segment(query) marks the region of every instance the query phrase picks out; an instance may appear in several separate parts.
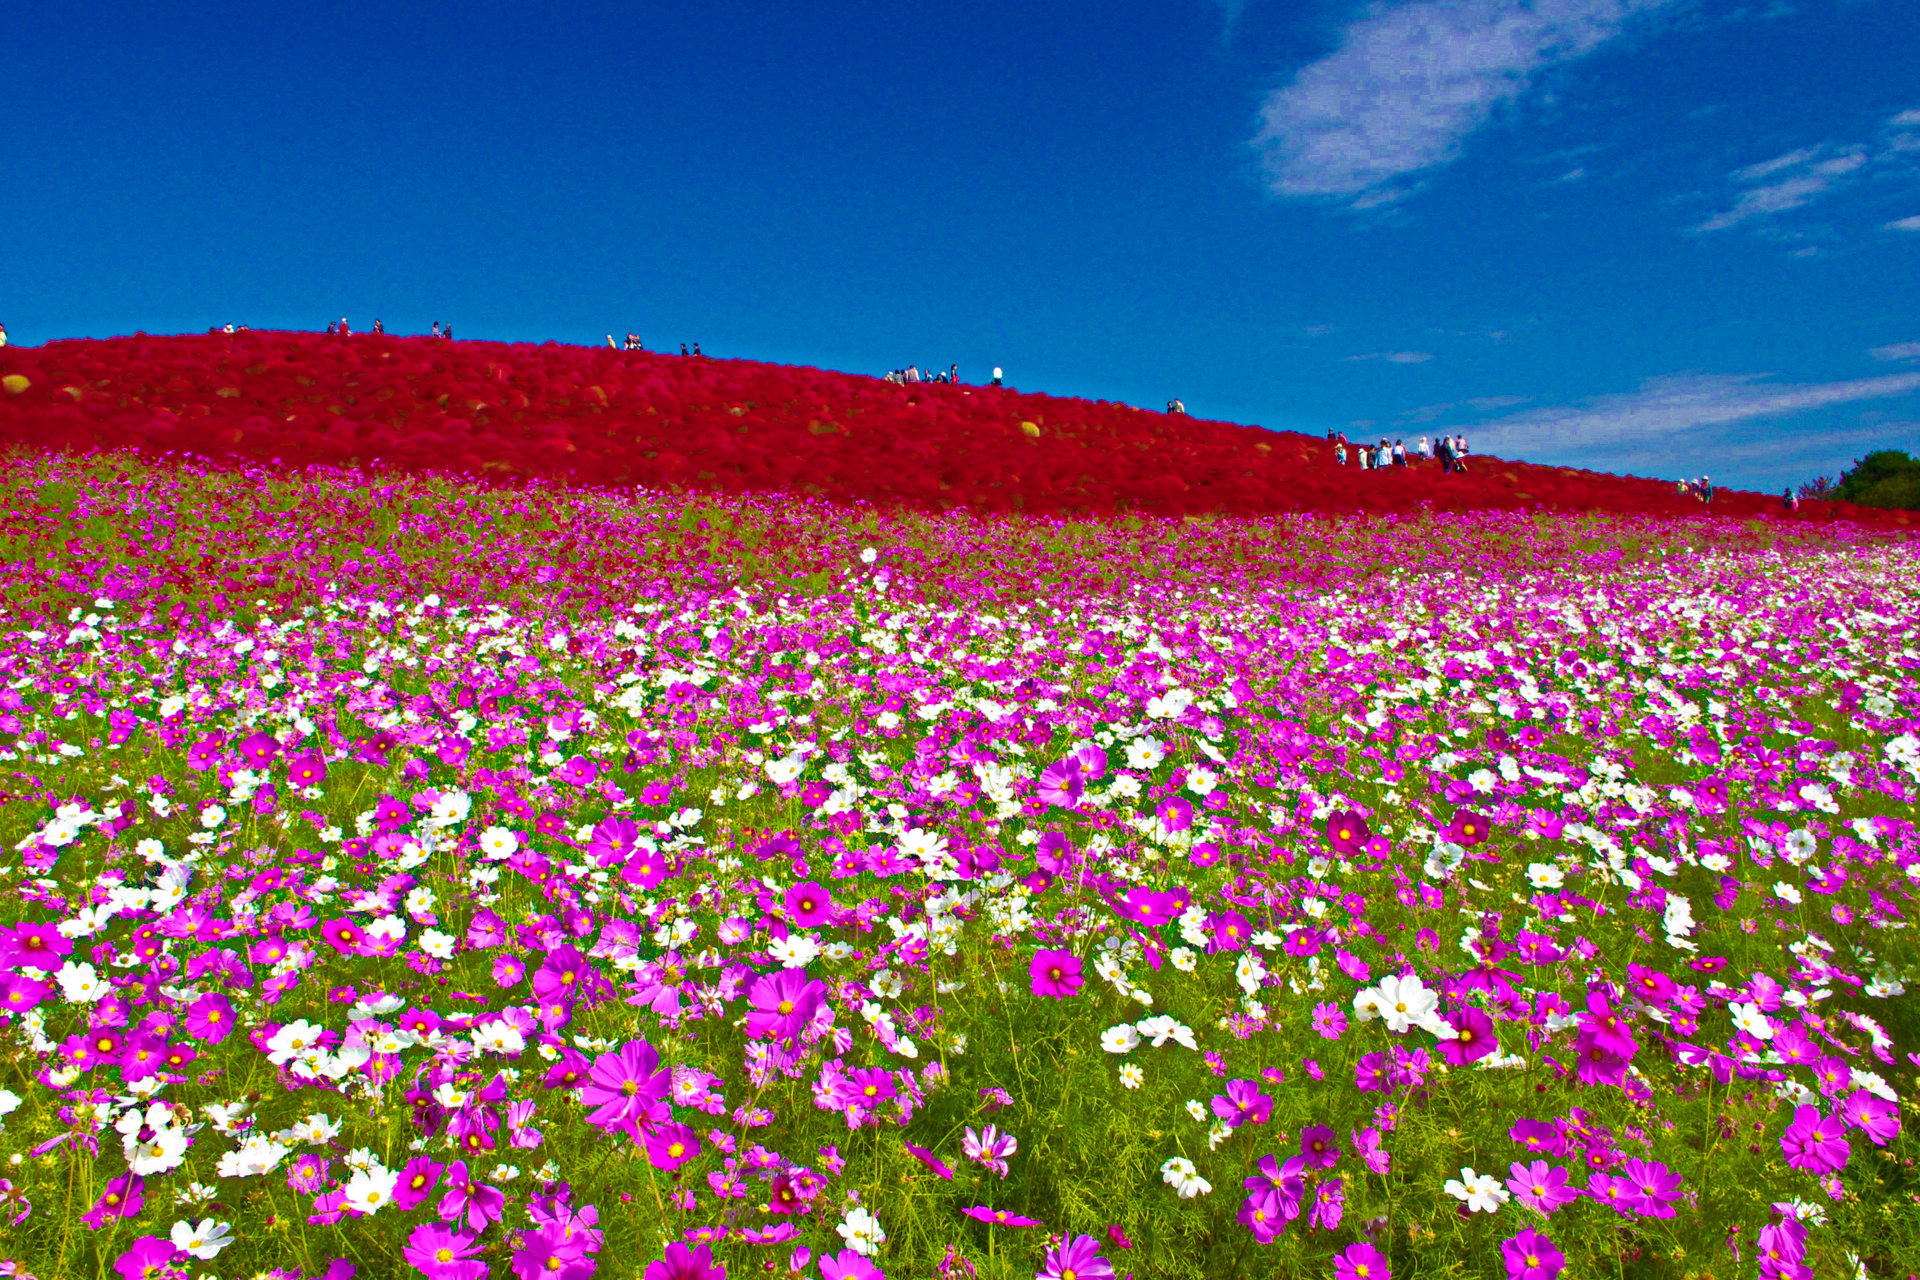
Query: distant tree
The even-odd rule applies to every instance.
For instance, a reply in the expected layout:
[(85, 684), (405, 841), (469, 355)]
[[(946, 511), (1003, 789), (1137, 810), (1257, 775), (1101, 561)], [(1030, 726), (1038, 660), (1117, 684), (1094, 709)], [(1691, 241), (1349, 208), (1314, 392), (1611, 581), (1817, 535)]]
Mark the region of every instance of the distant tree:
[(1853, 468), (1842, 475), (1833, 493), (1834, 498), (1872, 507), (1920, 511), (1920, 461), (1899, 450), (1878, 450), (1857, 460)]
[(1831, 475), (1820, 475), (1798, 487), (1798, 496), (1803, 500), (1831, 500), (1838, 483)]

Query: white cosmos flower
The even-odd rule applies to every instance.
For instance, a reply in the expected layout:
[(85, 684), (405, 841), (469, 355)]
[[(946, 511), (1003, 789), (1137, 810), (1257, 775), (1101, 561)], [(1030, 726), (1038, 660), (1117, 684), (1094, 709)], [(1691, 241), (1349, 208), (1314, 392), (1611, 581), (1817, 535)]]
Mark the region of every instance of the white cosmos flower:
[(1799, 890), (1790, 884), (1783, 881), (1775, 883), (1772, 887), (1775, 896), (1782, 901), (1791, 905), (1799, 905), (1802, 901), (1802, 895)]
[(175, 1222), (171, 1231), (171, 1240), (175, 1247), (196, 1258), (205, 1260), (215, 1258), (232, 1240), (231, 1225), (208, 1218), (194, 1226), (186, 1221)]
[(1411, 1027), (1423, 1024), (1438, 1007), (1438, 995), (1426, 988), (1417, 975), (1389, 975), (1378, 984), (1378, 1011), (1390, 1031), (1402, 1034)]
[(1110, 1028), (1101, 1035), (1101, 1046), (1104, 1051), (1114, 1054), (1125, 1054), (1139, 1045), (1141, 1038), (1135, 1027), (1129, 1024), (1122, 1024)]
[(342, 1189), (344, 1197), (343, 1205), (364, 1214), (375, 1213), (390, 1201), (398, 1176), (397, 1172), (380, 1168), (357, 1172)]
[(1129, 1089), (1138, 1089), (1144, 1082), (1144, 1072), (1137, 1064), (1127, 1063), (1121, 1066), (1119, 1070), (1119, 1079), (1123, 1086)]
[(1445, 1185), (1446, 1192), (1467, 1205), (1471, 1212), (1496, 1212), (1509, 1198), (1509, 1193), (1495, 1177), (1476, 1173), (1471, 1167), (1462, 1167), (1460, 1179), (1448, 1180)]
[(450, 959), (455, 953), (456, 938), (437, 929), (429, 928), (423, 932), (419, 940), (420, 949), (429, 956), (440, 959)]
[(1168, 1015), (1157, 1015), (1134, 1024), (1142, 1036), (1150, 1038), (1154, 1047), (1161, 1047), (1170, 1038), (1190, 1049), (1198, 1051), (1193, 1030)]
[(170, 1125), (160, 1128), (151, 1138), (143, 1140), (130, 1137), (126, 1140), (125, 1151), (131, 1172), (141, 1177), (168, 1172), (183, 1163), (189, 1139), (183, 1131)]
[(1764, 1013), (1754, 1003), (1732, 1002), (1729, 1007), (1734, 1026), (1738, 1029), (1761, 1040), (1771, 1039), (1774, 1034), (1774, 1029)]
[(1535, 889), (1545, 891), (1556, 890), (1564, 885), (1564, 874), (1557, 864), (1535, 862), (1528, 865), (1527, 871), (1528, 879)]
[(217, 828), (226, 820), (227, 812), (221, 805), (210, 805), (200, 814), (200, 825), (207, 830), (212, 830)]
[(269, 1061), (276, 1066), (283, 1065), (314, 1050), (324, 1029), (302, 1019), (283, 1027), (268, 1040)]
[(493, 826), (480, 836), (480, 845), (483, 855), (490, 860), (499, 860), (507, 858), (519, 848), (519, 841), (514, 832), (503, 827)]
[(54, 976), (68, 1002), (79, 1003), (90, 1003), (101, 999), (109, 988), (103, 983), (92, 965), (85, 962), (66, 961)]
[(843, 1222), (836, 1227), (837, 1232), (854, 1252), (866, 1257), (874, 1256), (887, 1238), (879, 1220), (863, 1206), (857, 1206), (849, 1211)]
[(1126, 750), (1126, 760), (1128, 768), (1145, 770), (1154, 768), (1166, 758), (1165, 747), (1153, 737), (1142, 737), (1129, 743)]
[(1175, 1189), (1180, 1198), (1189, 1199), (1212, 1191), (1212, 1184), (1199, 1175), (1196, 1167), (1191, 1160), (1184, 1157), (1175, 1156), (1162, 1163), (1161, 1170), (1163, 1180)]
[(455, 790), (443, 794), (434, 804), (431, 811), (431, 817), (440, 827), (452, 826), (466, 819), (471, 809), (471, 798), (463, 791)]
[(495, 1019), (474, 1030), (471, 1035), (471, 1040), (478, 1051), (498, 1053), (507, 1056), (517, 1056), (525, 1049), (525, 1041), (520, 1031), (502, 1019)]
[(1169, 958), (1176, 969), (1182, 972), (1193, 972), (1197, 966), (1197, 953), (1185, 946), (1175, 948), (1169, 953)]
[(767, 946), (767, 953), (785, 967), (802, 968), (820, 955), (821, 949), (816, 939), (806, 934), (791, 934), (787, 938), (770, 942)]
[(289, 1148), (263, 1135), (256, 1134), (246, 1138), (238, 1149), (223, 1154), (217, 1163), (216, 1172), (220, 1178), (260, 1176), (272, 1171), (289, 1152)]

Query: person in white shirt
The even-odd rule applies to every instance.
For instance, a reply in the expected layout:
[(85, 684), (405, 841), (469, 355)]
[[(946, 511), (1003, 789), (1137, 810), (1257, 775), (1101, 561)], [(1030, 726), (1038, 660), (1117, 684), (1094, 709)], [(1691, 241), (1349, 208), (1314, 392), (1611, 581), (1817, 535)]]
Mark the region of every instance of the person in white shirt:
[(1418, 441), (1417, 450), (1419, 456), (1422, 461), (1430, 460), (1432, 456), (1432, 447), (1429, 438), (1423, 435)]
[(994, 367), (990, 385), (998, 387), (1003, 386), (1003, 370), (999, 367)]
[(4, 324), (0, 324), (0, 347), (7, 346), (7, 335)]

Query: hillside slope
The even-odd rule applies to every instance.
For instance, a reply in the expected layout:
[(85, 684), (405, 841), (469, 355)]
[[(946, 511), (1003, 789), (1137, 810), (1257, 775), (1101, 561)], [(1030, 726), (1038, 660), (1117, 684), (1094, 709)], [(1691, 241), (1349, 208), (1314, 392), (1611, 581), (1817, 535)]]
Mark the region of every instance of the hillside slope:
[[(1326, 442), (1308, 436), (990, 387), (915, 385), (799, 367), (582, 347), (258, 331), (245, 333), (62, 341), (0, 351), (0, 443), (55, 448), (135, 448), (296, 466), (316, 462), (466, 472), (508, 480), (542, 477), (600, 486), (645, 485), (724, 490), (785, 490), (886, 504), (1063, 513), (1231, 513), (1548, 507), (1698, 514), (1701, 505), (1664, 483), (1475, 456), (1467, 475), (1443, 475), (1437, 464), (1376, 472), (1333, 466)], [(1728, 515), (1780, 514), (1776, 496), (1721, 492), (1713, 509)], [(1905, 523), (1906, 516), (1833, 504), (1810, 504), (1801, 518)]]

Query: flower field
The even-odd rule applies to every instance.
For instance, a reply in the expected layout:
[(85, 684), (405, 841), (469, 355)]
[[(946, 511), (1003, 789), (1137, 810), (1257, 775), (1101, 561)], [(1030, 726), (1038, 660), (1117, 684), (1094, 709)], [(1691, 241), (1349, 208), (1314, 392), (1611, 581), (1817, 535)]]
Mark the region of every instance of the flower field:
[[(1665, 483), (1475, 456), (1466, 475), (1443, 475), (1437, 462), (1371, 473), (1335, 464), (1324, 439), (987, 386), (896, 383), (808, 368), (606, 349), (379, 336), (251, 333), (59, 341), (33, 348), (6, 347), (0, 366), (0, 443), (79, 450), (109, 448), (289, 466), (324, 464), (416, 472), (458, 470), (499, 483), (534, 479), (747, 493), (778, 489), (927, 510), (1023, 511), (1029, 514), (1266, 514), (1285, 511), (1388, 514), (1424, 504), (1436, 510), (1547, 509), (1692, 516), (1701, 504)], [(1796, 521), (1846, 520), (1901, 527), (1910, 516), (1837, 503), (1810, 503)], [(1713, 510), (1730, 516), (1779, 515), (1779, 496), (1720, 490)]]
[(48, 1277), (936, 1277), (1907, 1277), (1920, 1257), (1920, 1183), (1908, 1124), (1920, 1052), (1914, 901), (1920, 874), (1920, 551), (1905, 533), (1853, 523), (1507, 510), (1102, 519), (849, 505), (739, 493), (491, 485), (433, 476), (41, 451), (0, 462), (0, 671), (0, 1253), (14, 1273)]

